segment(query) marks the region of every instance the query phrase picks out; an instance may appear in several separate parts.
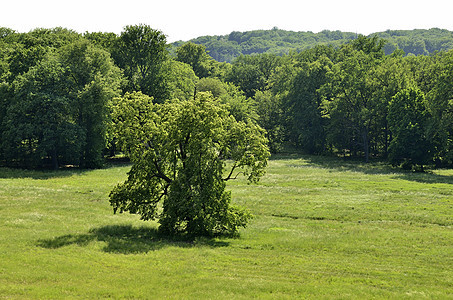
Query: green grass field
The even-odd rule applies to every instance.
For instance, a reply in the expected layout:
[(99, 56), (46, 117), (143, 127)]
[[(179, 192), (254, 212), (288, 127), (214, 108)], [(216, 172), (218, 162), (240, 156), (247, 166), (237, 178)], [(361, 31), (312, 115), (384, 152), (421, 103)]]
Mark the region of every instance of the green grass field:
[(425, 174), (400, 171), (379, 163), (365, 164), (330, 158), (280, 156), (271, 160), (267, 172), (258, 185), (248, 185), (244, 179), (229, 183), (234, 202), (250, 209), (255, 217), (238, 238), (201, 238), (191, 241), (162, 238), (156, 232), (156, 223), (140, 221), (134, 214), (113, 215), (107, 196), (114, 185), (125, 180), (129, 165), (119, 165), (92, 171), (69, 170), (46, 172), (0, 169), (0, 299), (99, 298), (201, 299), (295, 299), (299, 298), (322, 299), (453, 299), (453, 170), (436, 170)]

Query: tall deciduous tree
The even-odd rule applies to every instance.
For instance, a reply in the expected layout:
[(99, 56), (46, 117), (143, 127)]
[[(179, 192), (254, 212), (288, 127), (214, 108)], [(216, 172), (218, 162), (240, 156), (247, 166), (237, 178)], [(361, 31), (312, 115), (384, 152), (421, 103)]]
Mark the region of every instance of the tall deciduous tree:
[(322, 96), (319, 90), (327, 81), (327, 77), (333, 64), (327, 57), (323, 56), (313, 62), (302, 62), (297, 69), (297, 75), (291, 80), (291, 87), (283, 103), (288, 120), (288, 126), (291, 133), (290, 137), (293, 142), (302, 149), (310, 153), (321, 153), (325, 150), (326, 134), (325, 130), (326, 122), (322, 115)]
[(391, 139), (391, 133), (389, 129), (387, 118), (388, 112), (388, 107), (392, 97), (402, 90), (415, 85), (414, 80), (407, 63), (399, 50), (391, 55), (386, 56), (376, 67), (372, 69), (369, 75), (370, 79), (370, 89), (374, 91), (373, 96), (376, 100), (375, 102), (377, 115), (375, 113), (370, 133), (370, 148), (372, 148), (374, 153), (387, 157), (389, 144)]
[(173, 99), (186, 100), (193, 98), (197, 83), (198, 79), (190, 65), (172, 59), (167, 61), (164, 65), (163, 70), (167, 75), (168, 82), (168, 86), (170, 91), (169, 99)]
[(360, 42), (355, 42), (351, 45), (347, 45), (342, 48), (339, 59), (341, 60), (333, 67), (330, 79), (324, 90), (328, 93), (327, 111), (330, 119), (330, 124), (328, 137), (335, 146), (340, 149), (347, 149), (354, 153), (358, 151), (363, 151), (366, 160), (368, 163), (370, 147), (370, 134), (375, 126), (374, 122), (379, 114), (379, 100), (376, 96), (373, 88), (372, 79), (370, 75), (380, 62), (383, 55), (382, 46), (375, 38), (370, 39), (362, 38)]
[(124, 70), (125, 75), (128, 80), (127, 91), (140, 91), (152, 97), (157, 101), (162, 102), (168, 99), (170, 93), (167, 81), (166, 74), (163, 70), (164, 63), (168, 58), (168, 54), (166, 41), (166, 37), (161, 31), (155, 30), (147, 25), (139, 24), (141, 25), (126, 26), (120, 36), (117, 43), (116, 50), (113, 56), (118, 65)]
[(99, 167), (102, 162), (102, 152), (106, 145), (106, 132), (108, 124), (110, 120), (109, 110), (110, 102), (114, 97), (119, 95), (122, 76), (119, 68), (114, 65), (112, 60), (107, 52), (93, 46), (88, 41), (80, 41), (61, 48), (59, 51), (60, 62), (66, 67), (67, 88), (68, 94), (77, 108), (75, 116), (78, 124), (84, 131), (85, 139), (82, 144), (80, 159), (80, 164), (84, 167)]
[(430, 69), (430, 73), (435, 74), (437, 78), (434, 82), (434, 85), (427, 95), (428, 104), (430, 111), (432, 114), (432, 139), (436, 148), (435, 158), (437, 163), (441, 165), (453, 165), (453, 51), (451, 50), (447, 52), (437, 54), (434, 58), (434, 62)]
[(338, 149), (350, 150), (352, 154), (362, 150), (365, 155), (366, 160), (368, 160), (370, 126), (374, 116), (372, 91), (370, 87), (368, 74), (372, 63), (372, 58), (360, 51), (353, 51), (348, 57), (338, 64), (333, 67), (333, 71), (328, 85), (329, 89), (324, 89), (330, 96), (325, 106), (327, 109), (329, 119), (328, 138), (331, 143)]
[(205, 46), (196, 44), (191, 42), (189, 42), (179, 47), (176, 51), (176, 59), (181, 62), (188, 64), (192, 67), (196, 75), (200, 78), (208, 77), (213, 69), (214, 60), (207, 54)]
[(415, 165), (419, 165), (423, 171), (423, 165), (427, 163), (433, 157), (432, 144), (428, 135), (428, 130), (429, 112), (427, 108), (424, 94), (418, 89), (412, 88), (400, 91), (395, 95), (390, 103), (388, 118), (390, 129), (392, 131), (393, 137), (389, 149), (389, 158), (393, 164), (404, 163), (410, 166)]
[(282, 144), (285, 138), (285, 133), (283, 123), (283, 113), (282, 109), (281, 98), (279, 95), (275, 95), (270, 91), (265, 91), (263, 92), (259, 91), (255, 94), (254, 105), (258, 116), (257, 121), (260, 126), (266, 130), (266, 134), (269, 141), (269, 145), (271, 153), (276, 153), (280, 151), (282, 147)]
[(385, 40), (380, 38), (376, 35), (375, 35), (371, 37), (366, 37), (362, 35), (359, 35), (358, 37), (351, 42), (352, 47), (357, 51), (361, 51), (369, 55), (371, 55), (375, 58), (382, 58), (384, 55), (384, 51), (383, 49), (386, 42)]
[[(161, 105), (152, 103), (152, 99), (140, 93), (133, 93), (119, 99), (115, 115), (117, 123), (118, 140), (123, 149), (131, 158), (133, 165), (126, 182), (117, 186), (110, 194), (110, 200), (115, 212), (128, 212), (139, 214), (143, 220), (158, 219), (161, 231), (171, 233), (185, 232), (192, 235), (233, 234), (237, 232), (238, 228), (246, 225), (249, 215), (246, 211), (230, 206), (231, 196), (225, 189), (225, 182), (242, 174), (246, 175), (250, 182), (256, 182), (263, 173), (269, 154), (263, 130), (253, 123), (238, 122), (230, 116), (227, 109), (208, 94), (199, 93), (194, 100), (167, 102)], [(158, 206), (161, 202), (163, 210), (159, 211)]]

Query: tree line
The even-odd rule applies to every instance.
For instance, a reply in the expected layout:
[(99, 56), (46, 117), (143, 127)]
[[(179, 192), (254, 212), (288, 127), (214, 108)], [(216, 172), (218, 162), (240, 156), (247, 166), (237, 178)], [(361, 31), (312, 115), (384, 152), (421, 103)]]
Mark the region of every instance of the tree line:
[[(288, 54), (292, 51), (299, 52), (312, 48), (318, 45), (330, 45), (338, 47), (357, 38), (358, 33), (325, 30), (318, 33), (308, 32), (298, 32), (282, 30), (275, 27), (270, 30), (257, 30), (242, 32), (234, 31), (227, 35), (215, 36), (204, 36), (193, 39), (191, 42), (198, 44), (204, 45), (214, 59), (218, 61), (232, 62), (237, 57), (241, 55), (264, 54), (262, 53), (282, 55)], [(386, 40), (387, 42), (384, 46), (384, 51), (387, 56), (397, 49), (401, 49), (408, 55), (427, 55), (439, 51), (453, 49), (453, 32), (446, 30), (437, 28), (433, 28), (428, 30), (423, 29), (407, 30), (389, 30), (372, 34), (369, 36), (377, 36)], [(184, 44), (183, 40), (172, 44), (178, 46)]]
[(432, 163), (438, 166), (452, 166), (453, 159), (453, 50), (441, 51), (428, 55), (408, 55), (398, 46), (388, 53), (389, 43), (376, 35), (370, 37), (358, 36), (338, 45), (319, 45), (286, 54), (265, 53), (256, 55), (239, 55), (230, 63), (216, 61), (203, 45), (189, 42), (172, 49), (163, 33), (146, 25), (125, 26), (122, 34), (106, 33), (89, 33), (81, 34), (62, 28), (34, 30), (28, 33), (19, 33), (7, 28), (0, 28), (0, 121), (1, 127), (0, 160), (3, 165), (34, 168), (46, 166), (56, 168), (62, 165), (75, 165), (83, 167), (100, 167), (104, 155), (114, 155), (119, 137), (114, 126), (122, 121), (114, 117), (127, 96), (139, 91), (157, 104), (167, 103), (170, 99), (193, 100), (201, 93), (207, 93), (220, 104), (225, 106), (236, 121), (257, 124), (265, 129), (271, 152), (279, 152), (289, 147), (312, 154), (332, 154), (362, 158), (367, 161), (374, 156), (385, 159), (394, 164), (410, 168), (419, 168)]

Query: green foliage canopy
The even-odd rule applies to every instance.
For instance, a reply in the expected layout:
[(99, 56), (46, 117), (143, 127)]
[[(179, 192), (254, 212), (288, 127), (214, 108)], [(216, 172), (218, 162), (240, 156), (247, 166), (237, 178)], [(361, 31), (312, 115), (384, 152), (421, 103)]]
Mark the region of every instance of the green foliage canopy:
[(179, 61), (190, 65), (198, 77), (201, 78), (209, 76), (213, 67), (213, 59), (206, 53), (206, 49), (203, 45), (199, 45), (189, 42), (177, 48), (176, 53), (177, 54), (176, 59)]
[(324, 55), (322, 55), (312, 62), (301, 62), (296, 69), (297, 74), (293, 78), (289, 79), (291, 86), (287, 95), (285, 96), (282, 104), (287, 116), (287, 126), (291, 133), (289, 136), (293, 143), (299, 146), (309, 153), (321, 153), (325, 150), (326, 136), (326, 121), (323, 117), (322, 112), (322, 94), (319, 92), (322, 86), (327, 83), (327, 77), (332, 67), (332, 61)]
[(378, 105), (379, 99), (375, 97), (370, 78), (370, 73), (379, 62), (375, 56), (360, 50), (353, 50), (349, 45), (341, 49), (342, 58), (340, 62), (333, 66), (330, 74), (329, 83), (324, 87), (324, 91), (327, 95), (326, 107), (330, 120), (328, 132), (330, 139), (338, 149), (348, 149), (352, 151), (363, 151), (367, 162), (369, 158), (369, 150), (370, 134), (373, 130), (373, 123), (379, 113), (377, 109)]
[(47, 158), (51, 159), (53, 168), (58, 168), (60, 163), (79, 165), (92, 168), (101, 166), (102, 152), (106, 145), (106, 132), (109, 120), (109, 103), (114, 96), (118, 95), (121, 81), (121, 72), (114, 64), (108, 53), (103, 50), (93, 47), (88, 41), (80, 40), (60, 48), (54, 52), (49, 52), (44, 59), (14, 80), (11, 86), (12, 92), (12, 100), (8, 103), (2, 126), (6, 129), (2, 130), (2, 147), (5, 157), (10, 165), (33, 167), (41, 167)]
[[(100, 166), (101, 156), (108, 142), (110, 154), (114, 155), (116, 144), (110, 126), (110, 100), (119, 93), (120, 87), (129, 92), (139, 91), (152, 97), (155, 102), (162, 103), (170, 99), (191, 100), (197, 92), (206, 91), (227, 107), (230, 114), (238, 121), (246, 123), (253, 120), (266, 130), (272, 152), (280, 151), (282, 145), (311, 153), (329, 153), (369, 157), (388, 157), (390, 144), (397, 136), (390, 127), (388, 115), (390, 102), (397, 93), (408, 88), (419, 88), (426, 97), (426, 109), (430, 112), (426, 126), (429, 133), (432, 156), (429, 160), (439, 166), (453, 164), (452, 51), (441, 52), (427, 56), (413, 56), (450, 48), (451, 32), (439, 29), (404, 31), (388, 31), (368, 37), (336, 31), (324, 31), (316, 34), (287, 32), (279, 29), (232, 33), (224, 37), (202, 37), (193, 42), (182, 44), (169, 55), (164, 34), (145, 25), (126, 26), (119, 36), (113, 33), (86, 33), (82, 35), (64, 28), (45, 29), (39, 28), (27, 33), (19, 33), (7, 28), (0, 28), (0, 122), (1, 126), (0, 157), (1, 164), (32, 167), (47, 165), (72, 164), (88, 167)], [(233, 63), (217, 63), (211, 56), (229, 57)], [(228, 52), (220, 48), (228, 45)], [(121, 80), (121, 72), (126, 80)]]
[(64, 73), (64, 67), (54, 57), (50, 56), (45, 60), (41, 62), (15, 81), (15, 100), (8, 107), (3, 124), (5, 130), (2, 131), (2, 147), (5, 157), (11, 165), (30, 167), (41, 166), (43, 157), (51, 157), (53, 168), (58, 168), (58, 161), (69, 163), (74, 161), (78, 163), (80, 148), (83, 142), (83, 132), (74, 119), (75, 114), (72, 109), (75, 103), (67, 96)]
[[(215, 36), (204, 36), (191, 40), (191, 42), (205, 46), (207, 50), (213, 58), (220, 62), (232, 62), (236, 58), (242, 55), (254, 55), (266, 53), (269, 54), (286, 55), (292, 52), (302, 52), (320, 45), (328, 45), (338, 48), (342, 45), (350, 42), (354, 40), (358, 37), (357, 33), (325, 30), (317, 33), (309, 32), (298, 32), (282, 30), (277, 28), (269, 30), (255, 30), (243, 32), (234, 31), (227, 35)], [(453, 35), (451, 31), (435, 28), (427, 30), (389, 30), (382, 32), (373, 33), (369, 37), (375, 36), (386, 41), (383, 49), (386, 55), (391, 55), (395, 50), (402, 49), (406, 54), (415, 55), (426, 55), (435, 53), (437, 51), (445, 51), (453, 48)], [(181, 42), (176, 42), (176, 46)]]
[(229, 81), (240, 87), (247, 97), (253, 97), (257, 91), (264, 91), (267, 87), (275, 69), (280, 65), (280, 57), (272, 54), (260, 54), (262, 55), (250, 56), (240, 56), (233, 61), (231, 71), (227, 76), (228, 81)]
[(113, 56), (118, 66), (122, 68), (128, 81), (126, 90), (130, 92), (135, 91), (140, 91), (152, 97), (158, 102), (162, 102), (169, 98), (169, 91), (166, 74), (163, 70), (164, 62), (169, 60), (165, 35), (160, 31), (152, 29), (149, 25), (140, 24), (133, 26), (126, 26), (118, 39)]
[(390, 102), (388, 118), (390, 128), (393, 134), (393, 138), (390, 144), (389, 153), (389, 157), (392, 162), (396, 164), (400, 163), (404, 163), (409, 166), (419, 165), (423, 171), (423, 165), (427, 163), (433, 156), (432, 146), (428, 134), (428, 127), (429, 113), (423, 92), (415, 88), (403, 90), (397, 93)]

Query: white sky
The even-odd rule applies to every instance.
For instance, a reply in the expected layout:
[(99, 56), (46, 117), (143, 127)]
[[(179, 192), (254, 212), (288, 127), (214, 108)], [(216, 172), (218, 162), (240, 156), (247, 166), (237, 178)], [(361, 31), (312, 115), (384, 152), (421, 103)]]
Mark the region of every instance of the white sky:
[(120, 33), (125, 25), (132, 25), (143, 23), (160, 30), (167, 36), (169, 42), (189, 39), (204, 35), (223, 35), (235, 31), (245, 31), (257, 29), (270, 29), (276, 26), (281, 29), (297, 31), (307, 31), (338, 30), (368, 34), (389, 29), (427, 29), (436, 27), (453, 31), (452, 0), (411, 1), (387, 0), (374, 1), (346, 0), (311, 0), (307, 1), (285, 0), (272, 1), (264, 0), (158, 0), (79, 0), (75, 1), (57, 0), (0, 0), (0, 27), (8, 27), (20, 32), (27, 32), (38, 27), (50, 28), (59, 26), (68, 28), (82, 33), (86, 31), (92, 32), (99, 31)]

